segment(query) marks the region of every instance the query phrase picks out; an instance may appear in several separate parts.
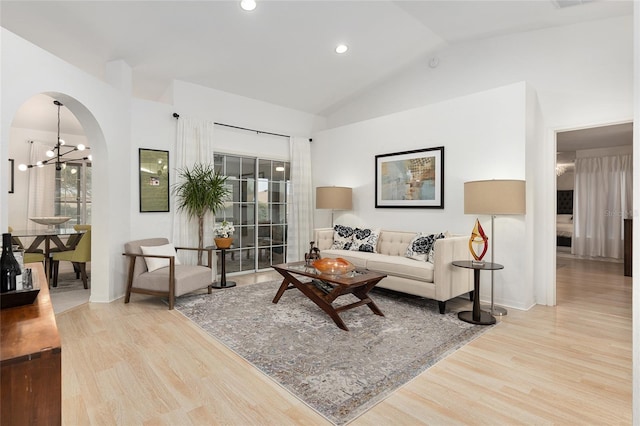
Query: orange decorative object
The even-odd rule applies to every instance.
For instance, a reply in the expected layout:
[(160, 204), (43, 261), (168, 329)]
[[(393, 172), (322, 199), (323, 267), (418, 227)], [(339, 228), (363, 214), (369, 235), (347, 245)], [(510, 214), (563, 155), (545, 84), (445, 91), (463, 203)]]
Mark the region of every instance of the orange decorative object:
[[(476, 219), (476, 222), (470, 237), (469, 242), (469, 249), (472, 255), (476, 261), (481, 261), (487, 251), (488, 247), (488, 238), (484, 232), (483, 228), (482, 228), (478, 219)], [(482, 244), (482, 251), (479, 255), (473, 247), (474, 243), (477, 247)]]
[(318, 260), (317, 260), (312, 263), (313, 267), (323, 274), (338, 275), (344, 274), (355, 270), (355, 266), (350, 262), (342, 258), (323, 258)]

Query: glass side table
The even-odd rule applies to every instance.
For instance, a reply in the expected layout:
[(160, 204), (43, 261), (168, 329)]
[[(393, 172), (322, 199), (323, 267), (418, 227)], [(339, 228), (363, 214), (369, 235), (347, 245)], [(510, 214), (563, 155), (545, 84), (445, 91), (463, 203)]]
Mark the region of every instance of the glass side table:
[(474, 273), (474, 295), (472, 311), (462, 311), (458, 313), (458, 318), (463, 321), (474, 324), (483, 325), (489, 325), (497, 323), (495, 317), (488, 312), (482, 311), (480, 308), (479, 292), (480, 288), (480, 270), (496, 270), (503, 269), (504, 266), (496, 263), (488, 262), (482, 262), (468, 261), (464, 261), (453, 261), (452, 265), (463, 268), (473, 269)]

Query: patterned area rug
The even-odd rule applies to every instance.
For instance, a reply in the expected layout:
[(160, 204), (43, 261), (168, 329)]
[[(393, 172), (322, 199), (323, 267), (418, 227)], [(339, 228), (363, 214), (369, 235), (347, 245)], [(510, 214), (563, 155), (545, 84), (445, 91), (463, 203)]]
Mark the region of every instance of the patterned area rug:
[[(345, 424), (361, 414), (444, 357), (470, 341), (491, 327), (473, 325), (458, 320), (456, 313), (439, 314), (437, 302), (375, 289), (370, 295), (386, 316), (381, 317), (372, 313), (368, 307), (364, 306), (339, 313), (351, 331), (343, 331), (337, 327), (331, 318), (296, 289), (286, 291), (278, 304), (271, 303), (281, 282), (274, 281), (216, 291), (212, 294), (184, 296), (177, 299), (176, 308), (205, 331), (251, 363), (301, 400), (337, 425)], [(350, 295), (336, 299), (335, 305), (349, 304), (358, 299)]]

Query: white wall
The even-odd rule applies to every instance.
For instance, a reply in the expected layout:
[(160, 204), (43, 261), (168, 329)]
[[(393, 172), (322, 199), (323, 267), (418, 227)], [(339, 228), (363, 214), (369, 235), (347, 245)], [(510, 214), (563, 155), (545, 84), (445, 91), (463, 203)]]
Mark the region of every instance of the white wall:
[[(463, 185), (465, 181), (487, 179), (525, 179), (526, 161), (526, 132), (525, 128), (527, 87), (523, 82), (353, 124), (316, 133), (313, 137), (312, 148), (314, 186), (347, 186), (353, 188), (353, 212), (336, 212), (336, 223), (371, 226), (394, 230), (437, 232), (449, 231), (453, 233), (469, 235), (476, 217), (463, 214)], [(445, 209), (419, 209), (375, 208), (375, 155), (439, 146), (445, 146)], [(495, 261), (505, 265), (505, 269), (495, 274), (495, 298), (500, 304), (526, 309), (533, 304), (532, 279), (524, 279), (527, 260), (523, 260), (523, 252), (533, 252), (533, 241), (526, 232), (526, 221), (533, 220), (533, 214), (525, 216), (500, 217), (495, 220)], [(330, 211), (315, 210), (315, 227), (330, 227)], [(490, 217), (479, 217), (487, 234), (491, 232)], [(490, 286), (482, 284), (481, 296), (485, 301), (490, 298)], [(487, 273), (482, 282), (491, 277)]]
[(1, 29), (1, 62), (2, 66), (1, 95), (2, 115), (0, 123), (0, 138), (3, 142), (0, 154), (1, 173), (0, 210), (0, 228), (5, 229), (8, 224), (8, 211), (14, 200), (7, 192), (7, 178), (5, 173), (8, 155), (8, 145), (5, 141), (10, 141), (10, 127), (15, 113), (26, 100), (39, 93), (45, 93), (60, 100), (78, 118), (91, 142), (94, 159), (93, 168), (94, 182), (93, 221), (102, 225), (94, 229), (91, 301), (111, 301), (118, 292), (116, 288), (121, 285), (123, 274), (121, 259), (122, 244), (129, 232), (129, 182), (130, 170), (121, 166), (127, 164), (129, 137), (127, 98), (106, 84), (98, 81), (45, 51), (29, 43), (6, 30)]
[(173, 81), (173, 104), (177, 114), (185, 117), (196, 118), (264, 131), (292, 136), (309, 136), (312, 132), (326, 127), (326, 120), (318, 116), (217, 90), (208, 88), (180, 81)]
[[(631, 121), (633, 117), (633, 87), (634, 71), (633, 58), (634, 22), (631, 16), (621, 17), (474, 41), (448, 47), (437, 53), (441, 65), (431, 69), (425, 59), (333, 111), (328, 118), (328, 127), (335, 127), (393, 113), (520, 81), (526, 81), (536, 93), (538, 106), (535, 121), (537, 126), (544, 121), (544, 141), (533, 151), (527, 153), (527, 189), (533, 188), (535, 194), (532, 207), (539, 216), (535, 219), (536, 241), (532, 258), (536, 260), (536, 298), (538, 303), (555, 304), (555, 266), (556, 132)], [(353, 135), (353, 141), (359, 140), (358, 135)]]
[[(196, 118), (221, 122), (260, 130), (299, 136), (307, 136), (324, 124), (324, 118), (245, 98), (176, 81), (167, 96), (175, 104), (159, 103), (131, 98), (130, 68), (120, 60), (107, 64), (107, 77), (113, 86), (92, 77), (8, 31), (2, 28), (2, 87), (0, 98), (3, 111), (0, 123), (0, 175), (0, 228), (7, 229), (11, 204), (20, 202), (20, 198), (7, 193), (8, 180), (7, 163), (11, 124), (15, 113), (26, 100), (39, 93), (45, 93), (60, 100), (80, 121), (92, 148), (93, 160), (93, 214), (92, 277), (91, 301), (107, 302), (123, 296), (125, 286), (125, 261), (121, 255), (124, 242), (134, 239), (161, 235), (171, 237), (171, 213), (139, 213), (138, 192), (138, 147), (170, 150), (170, 159), (174, 157), (176, 129), (176, 121), (172, 116), (173, 112)], [(253, 154), (269, 158), (288, 158), (288, 139), (281, 139), (274, 154), (274, 144), (247, 146), (243, 149)], [(220, 138), (219, 150), (231, 150), (239, 148), (232, 137)]]
[(440, 58), (440, 66), (431, 69), (426, 58), (336, 110), (327, 119), (330, 128), (396, 112), (520, 81), (527, 81), (536, 91), (547, 125), (558, 129), (567, 123), (616, 122), (622, 114), (629, 120), (632, 101), (633, 67), (633, 20), (631, 16), (621, 17), (479, 40), (450, 46), (434, 54)]
[(574, 190), (575, 171), (567, 171), (561, 175), (557, 177), (557, 190)]

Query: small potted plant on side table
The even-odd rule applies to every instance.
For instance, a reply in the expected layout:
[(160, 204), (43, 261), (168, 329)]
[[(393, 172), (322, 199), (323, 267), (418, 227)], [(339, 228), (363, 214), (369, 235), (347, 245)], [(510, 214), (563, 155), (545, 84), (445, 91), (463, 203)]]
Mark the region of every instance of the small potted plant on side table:
[(216, 223), (214, 227), (214, 240), (217, 248), (222, 249), (226, 249), (230, 248), (233, 240), (232, 236), (235, 229), (232, 222), (224, 221), (220, 223)]

